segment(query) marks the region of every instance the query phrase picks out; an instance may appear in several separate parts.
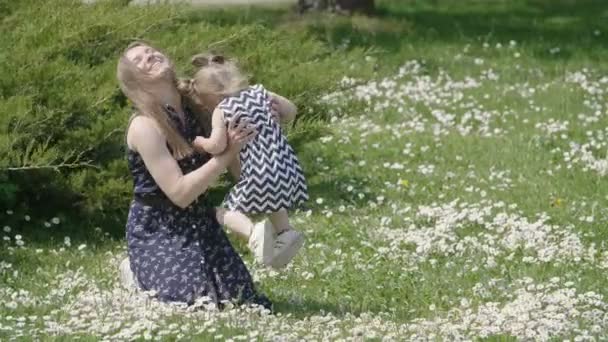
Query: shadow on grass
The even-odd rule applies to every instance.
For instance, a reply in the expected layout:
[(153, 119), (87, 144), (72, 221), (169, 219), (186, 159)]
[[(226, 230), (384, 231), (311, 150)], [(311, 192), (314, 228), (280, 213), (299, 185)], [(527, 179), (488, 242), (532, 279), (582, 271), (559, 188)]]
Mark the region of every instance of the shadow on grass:
[(542, 41), (588, 47), (598, 42), (593, 39), (593, 30), (608, 27), (608, 7), (604, 1), (592, 0), (573, 1), (569, 0), (537, 0), (533, 1), (522, 1), (487, 3), (475, 1), (465, 1), (456, 6), (447, 6), (448, 1), (438, 1), (436, 7), (418, 6), (389, 6), (381, 8), (379, 14), (380, 18), (391, 18), (408, 21), (413, 25), (416, 35), (423, 34), (422, 38), (444, 41), (458, 41), (464, 38), (491, 37), (500, 40), (514, 39), (520, 42), (533, 42)]
[[(313, 35), (337, 49), (345, 45), (349, 48), (380, 48), (387, 53), (393, 53), (413, 44), (454, 43), (466, 44), (479, 39), (503, 43), (513, 40), (538, 47), (535, 52), (537, 57), (551, 59), (568, 59), (574, 50), (582, 50), (594, 57), (599, 55), (598, 50), (605, 51), (608, 45), (600, 43), (608, 32), (608, 6), (604, 0), (529, 0), (486, 2), (471, 0), (456, 2), (444, 0), (422, 1), (385, 0), (378, 2), (376, 15), (371, 17), (356, 16), (350, 17), (331, 14), (309, 14), (301, 16), (289, 8), (270, 8), (248, 7), (223, 9), (191, 8), (186, 14), (166, 23), (157, 25), (153, 30), (172, 31), (186, 25), (205, 23), (224, 27), (238, 25), (259, 25), (270, 28), (283, 28), (289, 30), (304, 28)], [(560, 54), (549, 54), (548, 49), (560, 46)]]
[[(376, 16), (371, 18), (358, 17), (348, 18), (327, 18), (311, 17), (307, 19), (310, 32), (334, 46), (338, 46), (347, 41), (350, 48), (359, 47), (379, 47), (389, 53), (398, 51), (413, 44), (419, 44), (422, 48), (425, 44), (442, 43), (469, 43), (475, 40), (485, 40), (506, 43), (513, 39), (519, 44), (527, 44), (538, 47), (535, 51), (536, 56), (541, 58), (566, 59), (570, 57), (572, 51), (581, 50), (593, 57), (599, 58), (599, 51), (605, 52), (607, 45), (601, 43), (608, 31), (608, 6), (604, 0), (538, 0), (498, 2), (463, 1), (459, 2), (445, 1), (407, 1), (388, 0), (379, 3)], [(557, 54), (549, 54), (547, 49), (560, 46), (561, 52)]]
[(357, 316), (365, 312), (377, 313), (382, 312), (382, 308), (373, 306), (363, 305), (356, 306), (349, 304), (339, 304), (319, 301), (308, 298), (297, 302), (288, 300), (283, 298), (272, 298), (272, 299), (276, 313), (290, 314), (297, 319), (303, 319), (315, 315), (320, 315), (331, 314), (337, 317), (342, 317), (347, 314)]

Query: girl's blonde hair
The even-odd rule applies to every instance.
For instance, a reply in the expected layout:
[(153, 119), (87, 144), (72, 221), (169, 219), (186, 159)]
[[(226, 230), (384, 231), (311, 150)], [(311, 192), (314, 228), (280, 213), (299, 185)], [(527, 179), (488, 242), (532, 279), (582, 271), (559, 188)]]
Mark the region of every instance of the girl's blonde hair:
[(193, 153), (193, 148), (180, 133), (165, 110), (165, 104), (159, 101), (159, 96), (155, 93), (154, 84), (163, 81), (170, 82), (177, 87), (177, 81), (172, 63), (166, 74), (162, 76), (161, 80), (152, 78), (140, 69), (126, 57), (127, 52), (136, 47), (141, 46), (147, 46), (160, 51), (144, 41), (135, 41), (126, 48), (120, 58), (117, 67), (117, 77), (121, 89), (125, 96), (130, 100), (137, 111), (132, 117), (139, 115), (143, 115), (151, 117), (158, 125), (162, 133), (165, 137), (174, 157), (180, 159), (185, 157)]
[(193, 79), (180, 79), (178, 82), (178, 90), (185, 96), (195, 105), (198, 107), (204, 106), (200, 98), (201, 95), (215, 95), (222, 98), (233, 95), (248, 87), (248, 81), (246, 76), (242, 74), (235, 62), (220, 55), (207, 53), (193, 56), (191, 60), (192, 65), (198, 68)]

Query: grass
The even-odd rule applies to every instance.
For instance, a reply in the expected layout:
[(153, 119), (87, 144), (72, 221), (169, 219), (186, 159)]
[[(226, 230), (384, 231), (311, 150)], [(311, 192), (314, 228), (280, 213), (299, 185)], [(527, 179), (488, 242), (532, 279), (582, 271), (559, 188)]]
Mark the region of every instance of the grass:
[[(608, 8), (600, 1), (414, 1), (383, 0), (376, 17), (295, 16), (283, 10), (247, 10), (206, 11), (167, 7), (174, 14), (158, 22), (158, 11), (136, 26), (151, 29), (138, 32), (160, 42), (177, 60), (210, 43), (229, 37), (227, 48), (237, 52), (263, 82), (296, 99), (303, 110), (302, 120), (288, 133), (307, 174), (311, 196), (310, 211), (294, 213), (294, 225), (306, 233), (308, 244), (288, 270), (273, 272), (251, 265), (261, 290), (274, 301), (279, 314), (273, 318), (240, 311), (217, 313), (172, 311), (149, 301), (132, 298), (118, 287), (116, 265), (125, 249), (122, 226), (84, 226), (67, 216), (58, 224), (42, 225), (53, 216), (30, 213), (32, 220), (24, 221), (22, 212), (1, 215), (11, 229), (0, 253), (0, 339), (43, 340), (156, 338), (208, 340), (221, 339), (382, 339), (454, 340), (464, 338), (494, 341), (567, 339), (586, 335), (599, 340), (608, 338), (605, 269), (608, 265), (606, 235), (608, 188), (601, 164), (608, 146), (606, 140), (608, 53)], [(588, 144), (596, 164), (583, 160), (573, 144)], [(243, 242), (232, 239), (249, 265), (252, 259)], [(343, 76), (354, 78), (359, 88), (337, 85)], [(83, 23), (97, 11), (79, 8)], [(212, 194), (217, 200), (226, 189), (225, 182)], [(107, 22), (122, 17), (118, 11), (102, 18)], [(112, 57), (118, 44), (112, 38), (107, 54)], [(24, 247), (16, 247), (15, 234), (23, 235)], [(563, 130), (550, 128), (548, 122), (565, 123)], [(336, 93), (331, 101), (312, 95)], [(583, 72), (586, 81), (571, 76)], [(298, 79), (286, 77), (293, 69)], [(400, 77), (397, 70), (408, 65)], [(71, 236), (69, 247), (63, 237)], [(47, 322), (57, 322), (58, 330)]]

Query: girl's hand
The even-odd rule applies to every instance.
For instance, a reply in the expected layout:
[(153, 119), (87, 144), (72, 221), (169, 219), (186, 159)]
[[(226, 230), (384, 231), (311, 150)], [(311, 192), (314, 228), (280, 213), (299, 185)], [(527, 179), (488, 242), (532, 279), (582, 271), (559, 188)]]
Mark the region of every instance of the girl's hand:
[(245, 118), (241, 120), (237, 126), (235, 118), (229, 122), (228, 127), (227, 133), (228, 137), (228, 146), (227, 151), (232, 154), (236, 154), (249, 142), (254, 139), (258, 132), (255, 126), (251, 124), (249, 119)]
[(202, 136), (196, 136), (192, 143), (193, 147), (201, 152), (207, 152), (204, 147), (204, 142), (206, 138)]
[(297, 108), (292, 102), (280, 95), (273, 93), (269, 91), (270, 105), (270, 110), (274, 120), (278, 123), (282, 124), (290, 122), (294, 120), (297, 114)]
[(276, 97), (271, 95), (270, 98), (270, 103), (271, 107), (270, 110), (271, 118), (277, 122), (278, 123), (280, 123), (281, 119), (280, 113), (279, 112), (280, 106), (277, 98)]

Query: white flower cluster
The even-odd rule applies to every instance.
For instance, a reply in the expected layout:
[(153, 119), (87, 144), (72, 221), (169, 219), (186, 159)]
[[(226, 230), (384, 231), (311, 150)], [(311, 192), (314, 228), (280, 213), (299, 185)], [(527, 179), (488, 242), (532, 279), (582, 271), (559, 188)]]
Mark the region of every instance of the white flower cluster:
[(429, 319), (417, 319), (407, 328), (413, 339), (432, 340), (431, 336), (441, 339), (456, 341), (470, 341), (472, 336), (484, 338), (499, 335), (513, 336), (521, 340), (538, 341), (550, 341), (559, 336), (563, 338), (573, 337), (575, 341), (593, 341), (608, 338), (608, 305), (602, 295), (592, 292), (579, 293), (570, 281), (562, 285), (560, 278), (553, 278), (550, 282), (535, 284), (531, 278), (524, 278), (516, 281), (508, 289), (510, 299), (506, 303), (486, 302), (476, 307), (471, 306), (468, 300), (463, 298), (458, 306), (448, 310), (446, 314)]
[(401, 262), (406, 270), (417, 269), (417, 264), (437, 255), (480, 258), (486, 261), (482, 264), (487, 268), (497, 267), (497, 260), (513, 261), (516, 256), (523, 263), (550, 263), (554, 265), (596, 260), (597, 252), (595, 245), (586, 246), (571, 226), (558, 226), (549, 224), (548, 215), (540, 215), (536, 220), (530, 220), (513, 210), (515, 206), (500, 202), (482, 201), (478, 203), (466, 203), (456, 200), (448, 203), (419, 206), (412, 217), (405, 217), (406, 225), (398, 227), (379, 227), (373, 230), (371, 237), (388, 246), (385, 256)]
[[(426, 75), (422, 62), (414, 60), (406, 62), (395, 75), (377, 81), (373, 81), (324, 96), (320, 101), (337, 106), (339, 112), (349, 111), (348, 105), (354, 102), (361, 102), (365, 104), (365, 113), (397, 112), (415, 123), (409, 127), (418, 126), (418, 132), (430, 129), (438, 134), (447, 134), (449, 129), (454, 129), (463, 135), (478, 134), (485, 136), (492, 136), (503, 133), (503, 129), (492, 123), (512, 114), (509, 110), (501, 111), (486, 109), (471, 91), (487, 86), (489, 82), (493, 83), (500, 78), (493, 69), (482, 70), (479, 78), (465, 77), (460, 80), (455, 80), (445, 71), (440, 69), (435, 76)], [(356, 82), (346, 79), (340, 84), (351, 86)], [(435, 121), (429, 121), (428, 112)], [(413, 108), (425, 108), (418, 111)]]

